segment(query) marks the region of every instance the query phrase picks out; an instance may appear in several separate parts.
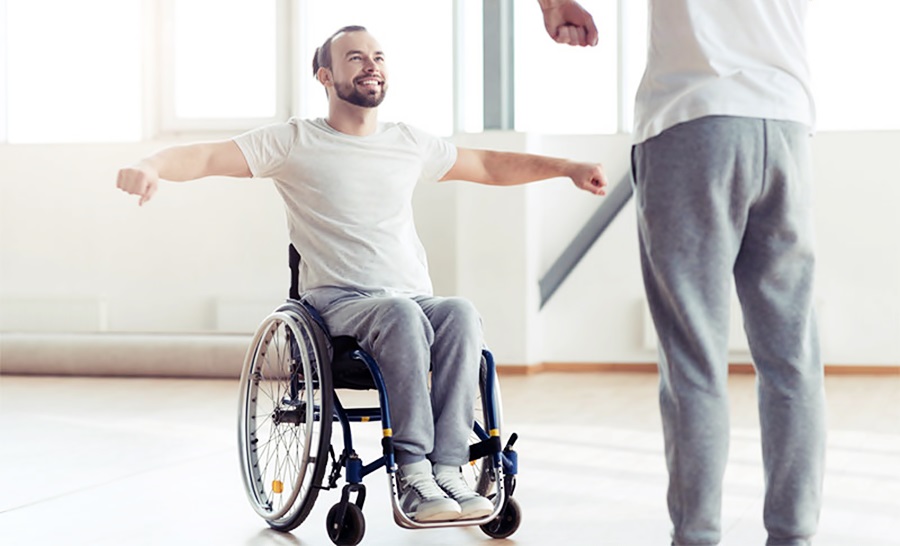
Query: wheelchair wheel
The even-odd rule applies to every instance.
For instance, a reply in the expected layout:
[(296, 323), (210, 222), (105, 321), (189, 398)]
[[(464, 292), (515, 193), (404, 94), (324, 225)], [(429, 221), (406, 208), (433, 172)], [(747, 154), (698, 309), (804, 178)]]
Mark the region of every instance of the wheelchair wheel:
[(321, 329), (301, 305), (290, 303), (281, 307), (265, 319), (258, 329), (246, 357), (241, 379), (238, 432), (240, 460), (245, 489), (253, 509), (274, 529), (287, 532), (300, 525), (312, 508), (327, 468), (331, 433), (333, 397), (330, 374), (326, 368), (329, 356), (327, 341)]
[(365, 521), (361, 508), (354, 503), (348, 503), (345, 508), (345, 512), (343, 522), (338, 522), (338, 516), (341, 504), (337, 503), (329, 511), (326, 518), (327, 531), (330, 538), (335, 545), (340, 546), (354, 546), (361, 542), (365, 532)]
[[(463, 467), (463, 474), (470, 487), (481, 495), (486, 497), (494, 493), (496, 488), (496, 481), (492, 471), (490, 457), (483, 457)], [(478, 394), (475, 401), (475, 424), (487, 431), (487, 420), (485, 416), (489, 410), (486, 396), (487, 382), (487, 366), (483, 357), (479, 374), (479, 385)], [(497, 428), (502, 429), (502, 406), (498, 379), (495, 374), (493, 385), (493, 396), (497, 420)], [(470, 435), (470, 444), (481, 440), (473, 431)]]
[(484, 533), (493, 538), (506, 538), (512, 535), (519, 527), (521, 520), (521, 509), (516, 499), (509, 497), (505, 507), (495, 519), (479, 527)]

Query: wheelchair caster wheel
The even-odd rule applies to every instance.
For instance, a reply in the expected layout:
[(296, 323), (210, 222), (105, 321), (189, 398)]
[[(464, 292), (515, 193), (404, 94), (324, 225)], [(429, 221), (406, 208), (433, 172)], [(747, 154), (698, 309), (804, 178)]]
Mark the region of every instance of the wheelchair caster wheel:
[(337, 503), (329, 511), (326, 518), (327, 529), (329, 537), (336, 546), (355, 546), (361, 541), (365, 532), (365, 521), (361, 509), (356, 504), (348, 503), (345, 506), (343, 521), (337, 521), (342, 503)]
[(508, 498), (506, 505), (497, 517), (493, 520), (480, 526), (481, 529), (484, 533), (493, 538), (506, 538), (513, 534), (519, 527), (521, 520), (521, 511), (518, 502), (513, 498)]

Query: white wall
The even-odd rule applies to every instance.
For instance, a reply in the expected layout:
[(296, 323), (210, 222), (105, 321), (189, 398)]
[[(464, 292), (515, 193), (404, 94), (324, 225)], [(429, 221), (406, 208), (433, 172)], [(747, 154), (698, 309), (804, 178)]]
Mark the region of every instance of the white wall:
[[(0, 145), (0, 319), (3, 330), (50, 330), (154, 332), (215, 331), (216, 302), (221, 299), (278, 301), (287, 295), (287, 242), (282, 206), (269, 181), (204, 180), (187, 184), (165, 184), (155, 199), (140, 209), (135, 199), (114, 188), (117, 169), (162, 146), (163, 142), (138, 145)], [(54, 313), (41, 306), (39, 317), (30, 311), (37, 303), (50, 301), (58, 310)], [(87, 312), (87, 301), (101, 306), (100, 314)]]
[[(0, 331), (246, 332), (287, 294), (285, 221), (280, 201), (269, 181), (208, 180), (163, 186), (154, 200), (143, 207), (114, 188), (116, 169), (170, 142), (91, 145), (0, 145)], [(471, 296), (483, 313), (489, 344), (502, 364), (532, 364), (540, 362), (651, 362), (656, 357), (646, 341), (633, 206), (629, 203), (543, 310), (538, 312), (537, 281), (600, 202), (564, 180), (552, 180), (521, 188), (488, 188), (461, 182), (420, 187), (415, 199), (420, 231), (428, 250), (437, 293)], [(896, 365), (900, 363), (900, 179), (893, 160), (900, 147), (900, 132), (820, 133), (814, 140), (817, 198), (819, 263), (818, 289), (826, 362), (835, 364)], [(617, 181), (627, 172), (630, 148), (627, 135), (566, 137), (491, 133), (456, 137), (463, 145), (522, 150), (603, 162), (612, 181)]]

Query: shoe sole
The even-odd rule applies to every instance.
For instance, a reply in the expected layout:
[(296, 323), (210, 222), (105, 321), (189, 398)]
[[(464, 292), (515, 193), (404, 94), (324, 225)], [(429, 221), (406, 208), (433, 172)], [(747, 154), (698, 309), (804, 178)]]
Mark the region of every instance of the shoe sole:
[(417, 513), (410, 516), (413, 520), (421, 522), (446, 521), (453, 521), (461, 518), (460, 512), (452, 511), (446, 511), (442, 512), (438, 512), (421, 516)]
[(468, 513), (464, 513), (457, 519), (477, 519), (485, 517), (489, 515), (493, 512), (493, 507), (492, 509), (488, 509), (476, 511)]

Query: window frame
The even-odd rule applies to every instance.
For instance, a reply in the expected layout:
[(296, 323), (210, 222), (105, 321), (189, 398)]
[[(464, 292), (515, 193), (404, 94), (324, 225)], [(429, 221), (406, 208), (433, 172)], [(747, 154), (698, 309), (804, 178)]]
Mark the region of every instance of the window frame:
[[(296, 78), (294, 36), (303, 30), (298, 26), (296, 4), (288, 0), (274, 0), (276, 5), (275, 28), (276, 53), (275, 76), (275, 111), (272, 117), (239, 117), (191, 118), (177, 115), (175, 111), (175, 93), (176, 87), (175, 64), (176, 49), (174, 41), (175, 9), (175, 0), (145, 0), (145, 5), (152, 4), (145, 12), (155, 24), (154, 40), (145, 46), (145, 51), (154, 52), (155, 60), (144, 59), (145, 66), (152, 66), (152, 73), (145, 74), (148, 79), (145, 95), (145, 110), (155, 111), (152, 115), (145, 115), (145, 136), (162, 137), (186, 133), (206, 133), (243, 131), (289, 118), (294, 113)], [(153, 5), (157, 9), (152, 13)]]

